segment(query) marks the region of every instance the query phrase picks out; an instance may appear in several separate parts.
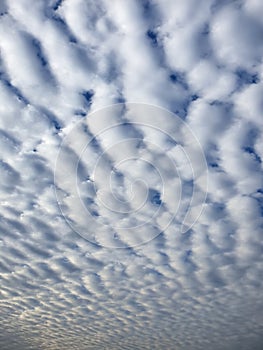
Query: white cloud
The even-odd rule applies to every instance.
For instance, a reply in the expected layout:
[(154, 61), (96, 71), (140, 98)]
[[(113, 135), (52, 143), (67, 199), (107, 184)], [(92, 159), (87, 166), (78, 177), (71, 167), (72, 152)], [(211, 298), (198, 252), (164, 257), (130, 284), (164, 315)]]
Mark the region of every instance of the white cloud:
[(261, 40), (263, 27), (261, 22), (253, 18), (243, 10), (240, 4), (231, 3), (225, 6), (214, 15), (211, 28), (211, 37), (213, 46), (220, 63), (228, 65), (233, 68), (238, 67), (244, 67), (250, 69), (255, 65), (260, 63), (262, 55), (262, 47)]
[[(23, 349), (169, 349), (262, 350), (262, 226), (263, 188), (262, 165), (263, 149), (262, 104), (262, 4), (261, 0), (231, 1), (163, 0), (142, 1), (26, 0), (15, 1), (7, 0), (0, 3), (0, 198), (0, 348), (4, 350)], [(186, 232), (182, 233), (182, 223), (188, 224)], [(208, 166), (207, 179), (203, 152)], [(124, 100), (126, 105), (113, 105)]]

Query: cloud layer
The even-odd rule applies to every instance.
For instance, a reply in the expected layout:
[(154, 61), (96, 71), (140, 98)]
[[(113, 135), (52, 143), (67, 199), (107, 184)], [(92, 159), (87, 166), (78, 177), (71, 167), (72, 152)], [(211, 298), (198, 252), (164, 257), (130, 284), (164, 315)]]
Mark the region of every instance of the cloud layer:
[[(5, 0), (0, 3), (0, 196), (0, 346), (2, 350), (25, 349), (168, 349), (261, 350), (263, 341), (262, 262), (263, 185), (262, 181), (263, 127), (262, 2), (258, 0), (236, 1), (179, 0), (121, 1), (64, 0), (60, 1)], [(182, 225), (190, 206), (188, 230), (182, 234)]]

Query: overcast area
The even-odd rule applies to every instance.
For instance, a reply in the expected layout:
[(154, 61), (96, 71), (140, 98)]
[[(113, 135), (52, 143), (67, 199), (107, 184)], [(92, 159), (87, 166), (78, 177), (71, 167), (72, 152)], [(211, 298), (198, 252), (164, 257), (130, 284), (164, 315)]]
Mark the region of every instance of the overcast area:
[(263, 171), (263, 4), (261, 0), (0, 0), (0, 334), (0, 350), (154, 350), (263, 350)]

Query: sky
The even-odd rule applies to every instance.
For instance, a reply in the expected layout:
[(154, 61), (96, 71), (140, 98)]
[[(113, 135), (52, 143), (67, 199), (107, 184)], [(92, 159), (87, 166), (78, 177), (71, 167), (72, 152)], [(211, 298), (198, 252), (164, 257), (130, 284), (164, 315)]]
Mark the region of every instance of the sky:
[(263, 346), (263, 171), (263, 2), (258, 0), (31, 0), (0, 0), (0, 323), (0, 350), (86, 350), (91, 349), (144, 350), (261, 350)]

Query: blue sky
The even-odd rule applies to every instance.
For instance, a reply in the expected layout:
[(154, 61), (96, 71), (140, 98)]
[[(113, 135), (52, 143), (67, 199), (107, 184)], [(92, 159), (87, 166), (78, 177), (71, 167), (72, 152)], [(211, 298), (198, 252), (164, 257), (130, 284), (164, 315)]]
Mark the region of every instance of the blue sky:
[(261, 350), (263, 341), (262, 261), (263, 185), (262, 178), (263, 136), (263, 45), (262, 0), (215, 1), (211, 0), (112, 0), (47, 0), (3, 0), (0, 4), (0, 256), (0, 348), (4, 350), (112, 349), (231, 350)]

